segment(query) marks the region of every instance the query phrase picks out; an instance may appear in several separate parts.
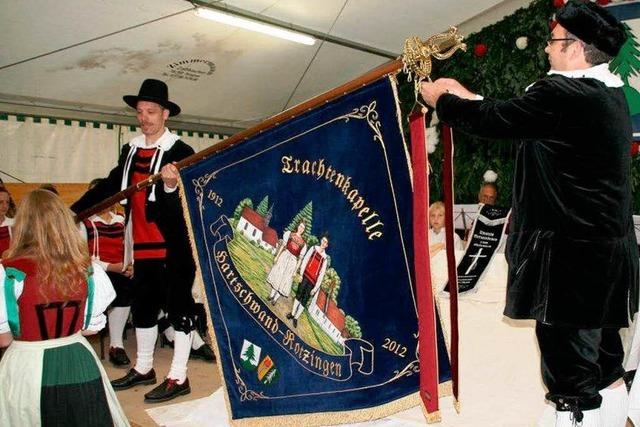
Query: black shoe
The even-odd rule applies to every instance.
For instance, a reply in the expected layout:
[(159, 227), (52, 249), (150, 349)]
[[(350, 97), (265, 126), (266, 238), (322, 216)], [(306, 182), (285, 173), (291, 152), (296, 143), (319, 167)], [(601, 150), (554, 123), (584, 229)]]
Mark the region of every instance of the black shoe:
[(289, 319), (293, 319), (293, 317), (290, 313), (286, 315), (286, 318)]
[(111, 381), (111, 384), (114, 390), (125, 390), (133, 387), (137, 385), (155, 384), (157, 381), (155, 372), (153, 368), (146, 374), (139, 374), (136, 370), (132, 368), (124, 377)]
[(145, 394), (145, 403), (155, 403), (167, 401), (175, 398), (179, 396), (188, 394), (191, 392), (188, 378), (181, 385), (177, 383), (177, 380), (167, 378), (161, 384), (149, 392)]
[(294, 328), (297, 328), (298, 320), (299, 319), (293, 318), (293, 324)]
[(204, 343), (200, 348), (196, 349), (192, 349), (190, 353), (190, 357), (195, 359), (199, 359), (210, 362), (215, 362), (216, 358), (214, 353), (208, 344)]
[(115, 366), (119, 367), (126, 366), (130, 364), (130, 360), (127, 355), (125, 349), (118, 347), (110, 347), (109, 352), (109, 361)]

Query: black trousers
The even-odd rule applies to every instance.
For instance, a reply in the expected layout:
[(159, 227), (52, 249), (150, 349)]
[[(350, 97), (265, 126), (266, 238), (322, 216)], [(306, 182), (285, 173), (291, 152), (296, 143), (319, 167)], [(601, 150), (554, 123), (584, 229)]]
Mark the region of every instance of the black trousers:
[(314, 284), (310, 282), (310, 280), (303, 276), (302, 280), (298, 287), (296, 294), (296, 298), (305, 309), (311, 297), (311, 292), (314, 288)]
[(111, 307), (130, 307), (133, 299), (133, 283), (132, 279), (128, 278), (121, 274), (113, 272), (107, 272), (107, 276), (108, 276), (113, 286), (116, 293), (116, 297), (112, 303), (111, 302)]
[(164, 260), (136, 260), (134, 265), (132, 315), (134, 326), (141, 328), (149, 328), (155, 326), (158, 322), (158, 316), (161, 309), (167, 312), (169, 321), (176, 330), (187, 333), (195, 328), (195, 305), (191, 293), (195, 272), (188, 274), (190, 270), (186, 272), (177, 268), (170, 268)]
[(542, 378), (548, 390), (546, 397), (549, 401), (554, 402), (558, 411), (578, 411), (599, 408), (602, 400), (598, 391), (612, 384), (625, 373), (622, 365), (624, 353), (621, 339), (617, 328), (583, 329), (571, 327), (548, 325), (536, 322), (536, 334), (541, 354)]

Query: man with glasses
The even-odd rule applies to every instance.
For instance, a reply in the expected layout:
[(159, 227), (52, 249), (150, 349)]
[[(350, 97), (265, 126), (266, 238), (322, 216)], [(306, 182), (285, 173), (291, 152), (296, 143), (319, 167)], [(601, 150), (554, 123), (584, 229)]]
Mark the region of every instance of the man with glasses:
[(547, 76), (531, 85), (523, 96), (504, 101), (484, 100), (452, 79), (440, 79), (433, 83), (422, 83), (422, 96), (428, 104), (435, 107), (441, 121), (467, 133), (492, 138), (513, 138), (518, 140), (511, 226), (506, 253), (509, 264), (509, 272), (505, 315), (513, 319), (536, 319), (536, 333), (541, 353), (542, 377), (548, 389), (547, 399), (556, 405), (556, 426), (624, 426), (627, 418), (628, 395), (622, 379), (623, 350), (618, 332), (637, 311), (638, 291), (638, 250), (633, 228), (630, 177), (630, 152), (632, 135), (629, 112), (620, 79), (609, 71), (607, 63), (618, 53), (626, 38), (624, 27), (606, 10), (594, 3), (571, 0), (556, 15), (557, 23), (545, 48), (551, 67)]

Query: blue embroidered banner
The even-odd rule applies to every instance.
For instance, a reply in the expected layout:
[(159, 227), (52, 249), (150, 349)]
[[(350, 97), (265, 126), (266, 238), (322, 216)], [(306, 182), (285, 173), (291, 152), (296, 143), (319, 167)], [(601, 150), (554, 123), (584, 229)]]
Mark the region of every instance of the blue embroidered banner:
[[(305, 424), (348, 422), (380, 417), (418, 404), (419, 367), (417, 353), (418, 322), (413, 277), (411, 186), (409, 158), (402, 136), (393, 80), (385, 78), (181, 170), (181, 177), (210, 314), (232, 419), (290, 415), (278, 422), (301, 422), (297, 414), (317, 414), (312, 418), (305, 416)], [(450, 368), (442, 332), (438, 325), (439, 382), (450, 381)]]

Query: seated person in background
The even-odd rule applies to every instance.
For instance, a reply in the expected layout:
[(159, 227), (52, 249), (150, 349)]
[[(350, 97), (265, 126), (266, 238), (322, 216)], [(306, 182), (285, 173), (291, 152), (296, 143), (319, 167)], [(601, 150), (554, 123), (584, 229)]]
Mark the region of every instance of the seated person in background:
[(4, 187), (0, 185), (0, 260), (4, 251), (8, 249), (11, 239), (11, 228), (14, 222), (13, 218), (9, 218), (9, 214), (11, 209), (12, 201), (8, 190)]
[[(478, 194), (478, 203), (493, 206), (497, 204), (498, 190), (495, 182), (497, 179), (497, 174), (491, 170), (487, 170), (483, 176), (483, 183)], [(508, 233), (509, 225), (506, 225), (505, 232), (501, 238), (497, 251), (499, 253), (504, 253), (506, 244), (506, 233)], [(469, 236), (466, 236), (465, 243), (469, 240)], [(508, 222), (510, 222), (510, 214), (509, 216)]]
[[(430, 255), (433, 256), (441, 250), (445, 248), (445, 230), (444, 226), (445, 222), (445, 207), (443, 203), (439, 201), (432, 203), (429, 209), (429, 220), (430, 224), (429, 235)], [(453, 233), (455, 250), (464, 250), (462, 242), (459, 236), (455, 233)]]
[(483, 203), (486, 205), (495, 205), (498, 199), (498, 186), (496, 185), (496, 181), (499, 175), (490, 169), (482, 175), (482, 184), (478, 193), (478, 203)]
[(35, 190), (28, 194), (22, 202), (15, 221), (12, 243), (0, 265), (0, 346), (8, 348), (0, 362), (0, 411), (2, 422), (13, 426), (52, 425), (77, 426), (125, 426), (129, 425), (105, 373), (91, 346), (83, 336), (95, 333), (104, 327), (106, 320), (103, 312), (116, 295), (104, 271), (96, 264), (92, 264), (86, 245), (79, 234), (70, 211), (54, 193), (43, 190)]
[(497, 187), (495, 183), (484, 182), (481, 187), (478, 196), (478, 202), (489, 205), (495, 205), (497, 200)]
[(478, 203), (490, 205), (496, 205), (497, 202), (498, 192), (497, 186), (495, 182), (497, 179), (497, 174), (491, 170), (487, 170), (483, 175), (483, 183), (480, 188), (478, 195)]
[[(124, 349), (123, 338), (124, 329), (129, 316), (133, 297), (132, 281), (133, 269), (132, 264), (124, 265), (124, 242), (125, 230), (124, 217), (116, 214), (114, 206), (84, 220), (80, 225), (81, 233), (87, 242), (91, 258), (105, 270), (116, 292), (116, 298), (112, 303), (108, 315), (108, 323), (110, 343), (109, 348), (109, 360), (115, 366), (126, 366), (130, 364), (130, 360)], [(99, 183), (102, 179), (94, 179), (89, 185), (89, 190)]]

